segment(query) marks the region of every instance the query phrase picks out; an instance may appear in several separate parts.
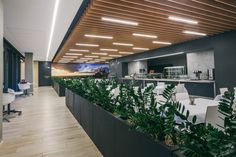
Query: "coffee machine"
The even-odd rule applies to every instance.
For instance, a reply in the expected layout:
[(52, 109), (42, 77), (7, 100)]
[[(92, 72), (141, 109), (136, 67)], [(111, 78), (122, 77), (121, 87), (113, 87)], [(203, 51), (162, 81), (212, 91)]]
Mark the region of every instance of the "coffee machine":
[(215, 80), (215, 69), (208, 69), (208, 80)]

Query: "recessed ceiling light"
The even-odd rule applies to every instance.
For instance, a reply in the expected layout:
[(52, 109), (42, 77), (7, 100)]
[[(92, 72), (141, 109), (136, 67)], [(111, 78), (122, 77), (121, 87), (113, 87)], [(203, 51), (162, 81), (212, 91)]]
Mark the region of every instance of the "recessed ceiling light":
[(158, 41), (154, 41), (151, 43), (157, 44), (170, 45), (173, 43), (167, 42)]
[(159, 58), (172, 56), (185, 54), (185, 52), (179, 52), (170, 54), (162, 55), (152, 57), (144, 58), (135, 60), (133, 61), (138, 61), (152, 59)]
[(113, 45), (124, 46), (133, 46), (133, 44), (127, 43), (123, 43), (113, 42)]
[(93, 59), (96, 61), (107, 61), (104, 59)]
[(153, 38), (157, 38), (157, 36), (155, 35), (142, 34), (138, 33), (134, 33), (131, 35), (140, 37)]
[(76, 56), (63, 56), (63, 58), (79, 58)]
[(98, 58), (100, 56), (91, 56), (87, 55), (83, 57), (94, 58)]
[(93, 60), (93, 58), (81, 58), (79, 59), (86, 60)]
[(193, 20), (185, 18), (174, 16), (169, 16), (168, 19), (174, 21), (181, 22), (189, 24), (196, 24), (194, 25), (198, 24), (198, 21)]
[(183, 31), (183, 33), (192, 35), (205, 36), (208, 34), (202, 33), (191, 31)]
[(89, 52), (89, 50), (77, 49), (69, 49), (69, 51), (74, 52)]
[(103, 59), (114, 59), (111, 57), (100, 57)]
[(108, 55), (111, 57), (122, 57), (122, 55)]
[(94, 47), (98, 47), (100, 46), (96, 44), (92, 44), (80, 43), (76, 43), (77, 46), (83, 46)]
[(107, 53), (97, 53), (93, 52), (92, 54), (97, 55), (107, 55)]
[(149, 50), (149, 48), (145, 48), (137, 47), (133, 47), (134, 50)]
[(69, 63), (69, 61), (58, 61), (58, 63)]
[(88, 34), (83, 35), (86, 37), (96, 38), (109, 39), (113, 39), (113, 37), (112, 36), (108, 36), (96, 35)]
[(108, 17), (102, 17), (102, 19), (101, 17), (102, 21), (106, 21), (111, 22), (123, 24), (137, 26), (138, 24), (138, 22), (137, 22), (126, 20), (117, 19)]
[(132, 52), (118, 52), (121, 54), (135, 54)]
[(110, 51), (117, 52), (119, 50), (115, 49), (110, 49), (102, 48), (99, 50), (104, 51)]
[(76, 53), (66, 53), (66, 55), (79, 56), (84, 54)]
[(86, 62), (89, 63), (98, 63), (100, 61), (88, 61), (90, 62)]
[(82, 59), (78, 59), (75, 61), (82, 62), (88, 61), (89, 60)]

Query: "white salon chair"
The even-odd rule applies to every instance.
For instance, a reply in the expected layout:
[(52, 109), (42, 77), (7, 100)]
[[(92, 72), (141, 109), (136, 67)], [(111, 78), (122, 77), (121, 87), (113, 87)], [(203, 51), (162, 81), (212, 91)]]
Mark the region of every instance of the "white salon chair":
[[(9, 111), (10, 105), (15, 99), (15, 95), (11, 93), (3, 93), (3, 120), (8, 121), (6, 122), (11, 122), (5, 117), (10, 114), (10, 109)], [(4, 109), (7, 107), (7, 110)]]
[(25, 96), (28, 95), (28, 91), (30, 88), (31, 84), (29, 83), (19, 83), (18, 86), (21, 91), (23, 91), (23, 92)]
[(25, 92), (21, 91), (16, 92), (15, 90), (8, 88), (8, 93), (11, 93), (15, 95), (16, 96), (20, 96), (24, 94), (24, 93)]
[(158, 82), (156, 87), (155, 88), (153, 92), (157, 94), (158, 95), (164, 94), (163, 93), (165, 89), (165, 83), (163, 82)]
[[(224, 120), (224, 115), (222, 115), (222, 114), (218, 112), (218, 106), (208, 106), (207, 109), (205, 121), (206, 124), (210, 124), (216, 128), (220, 129), (218, 130), (223, 130), (223, 128), (219, 126), (224, 126), (224, 122), (223, 118)], [(221, 119), (222, 117), (223, 119)]]
[(176, 87), (175, 92), (178, 93), (188, 93), (187, 89), (185, 88), (185, 84), (178, 84)]
[(223, 95), (224, 95), (225, 92), (228, 92), (228, 88), (220, 88), (220, 94)]
[(189, 95), (186, 91), (185, 93), (176, 93), (175, 96), (176, 101), (190, 100), (189, 99)]

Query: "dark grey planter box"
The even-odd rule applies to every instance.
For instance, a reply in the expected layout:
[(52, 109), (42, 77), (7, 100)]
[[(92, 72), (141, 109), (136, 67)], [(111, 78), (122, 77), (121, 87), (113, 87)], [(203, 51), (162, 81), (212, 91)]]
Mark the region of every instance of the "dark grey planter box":
[(68, 108), (74, 116), (73, 110), (74, 104), (74, 95), (75, 95), (71, 90), (67, 89), (66, 90), (65, 94), (66, 92), (65, 96), (66, 94), (65, 102), (66, 100), (66, 104)]
[(116, 129), (115, 124), (116, 118), (110, 113), (101, 108), (100, 106), (94, 105), (93, 116), (94, 114), (93, 123), (93, 139), (92, 139), (97, 147), (102, 153), (104, 157), (115, 157), (116, 139)]
[(59, 83), (55, 82), (53, 82), (53, 87), (56, 92), (57, 93), (59, 97), (61, 97), (65, 96), (65, 87), (61, 86)]
[(173, 149), (169, 148), (169, 147), (142, 134), (134, 130), (131, 130), (129, 125), (123, 120), (106, 111), (102, 108), (92, 103), (67, 89), (66, 92), (66, 102), (68, 107), (71, 111), (74, 116), (81, 125), (103, 155), (105, 157), (185, 157)]
[(131, 130), (129, 125), (124, 121), (120, 119), (117, 119), (116, 122), (116, 156), (119, 157), (167, 157), (171, 157), (174, 150), (165, 145), (150, 138), (134, 130)]

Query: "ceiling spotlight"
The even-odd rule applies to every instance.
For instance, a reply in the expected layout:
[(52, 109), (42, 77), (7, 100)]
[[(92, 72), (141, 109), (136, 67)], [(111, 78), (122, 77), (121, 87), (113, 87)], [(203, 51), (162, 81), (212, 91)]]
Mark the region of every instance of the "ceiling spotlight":
[(96, 35), (88, 34), (83, 35), (86, 37), (96, 38), (109, 39), (113, 39), (113, 37), (111, 36), (106, 36)]
[(117, 52), (119, 50), (115, 49), (110, 49), (102, 48), (99, 50), (104, 51), (110, 51)]
[(169, 16), (168, 19), (174, 21), (181, 22), (189, 24), (194, 24), (194, 25), (198, 24), (198, 21), (193, 20), (185, 18), (174, 16)]
[(130, 25), (137, 26), (138, 24), (138, 22), (137, 22), (126, 20), (117, 19), (108, 17), (102, 17), (101, 19), (102, 21), (106, 21), (116, 23)]
[(69, 49), (69, 51), (74, 52), (89, 52), (89, 50), (77, 49)]
[(83, 46), (94, 47), (98, 47), (100, 46), (96, 44), (92, 44), (80, 43), (76, 43), (77, 46)]
[(192, 35), (205, 36), (208, 34), (202, 33), (191, 31), (183, 31), (183, 33)]
[(167, 45), (171, 45), (173, 43), (167, 42), (158, 41), (154, 41), (151, 43), (158, 44)]
[(153, 38), (157, 38), (157, 36), (155, 35), (142, 34), (138, 33), (134, 33), (131, 35), (140, 37)]

